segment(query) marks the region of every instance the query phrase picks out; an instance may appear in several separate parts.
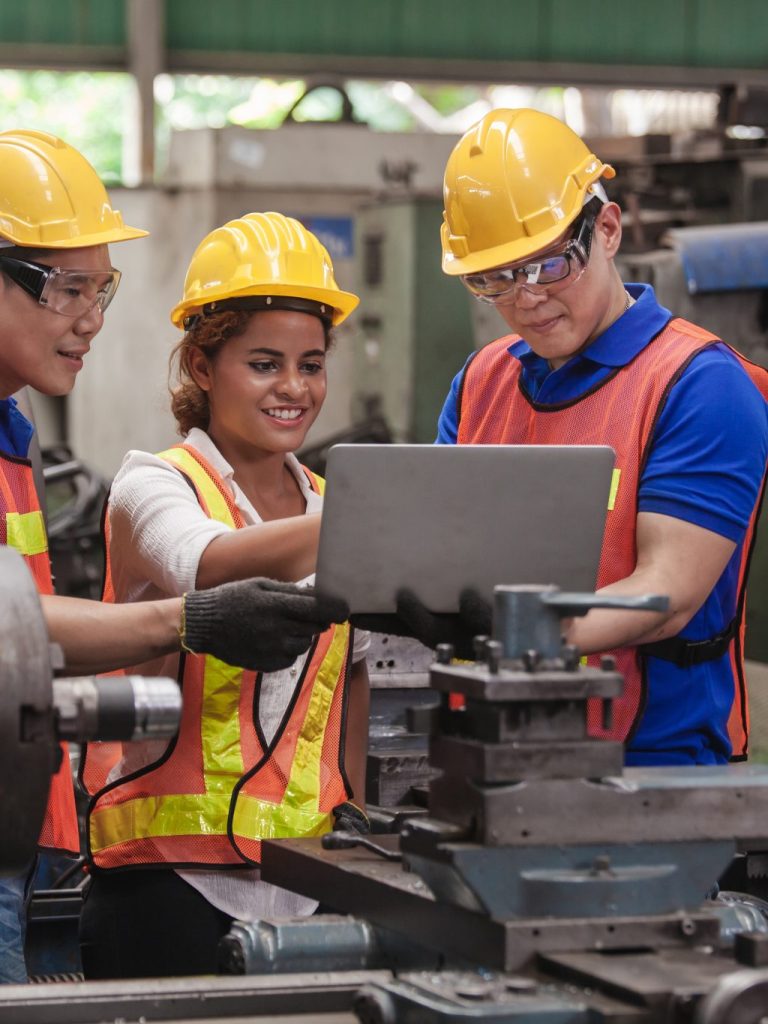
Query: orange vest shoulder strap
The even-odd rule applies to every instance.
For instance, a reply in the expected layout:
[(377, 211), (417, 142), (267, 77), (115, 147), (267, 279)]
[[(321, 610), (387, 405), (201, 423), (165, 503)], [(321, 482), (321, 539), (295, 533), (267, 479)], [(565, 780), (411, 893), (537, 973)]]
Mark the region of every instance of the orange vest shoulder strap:
[[(171, 464), (187, 479), (194, 491), (202, 508), (209, 517), (222, 521), (231, 520), (231, 524), (238, 529), (246, 525), (241, 513), (234, 501), (232, 494), (220, 474), (198, 450), (188, 444), (180, 444), (158, 453), (158, 457)], [(217, 510), (214, 506), (222, 502), (225, 507)]]
[(321, 496), (323, 496), (325, 492), (325, 479), (312, 471), (307, 467), (301, 464), (301, 468), (307, 477), (310, 487), (313, 491)]

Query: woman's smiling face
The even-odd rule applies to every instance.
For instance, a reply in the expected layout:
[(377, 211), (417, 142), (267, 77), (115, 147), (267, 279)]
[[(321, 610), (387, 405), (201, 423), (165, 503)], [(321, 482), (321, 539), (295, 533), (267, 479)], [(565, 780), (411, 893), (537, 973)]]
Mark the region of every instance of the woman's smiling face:
[(190, 370), (199, 386), (206, 392), (210, 411), (209, 432), (218, 443), (270, 452), (291, 452), (301, 447), (308, 431), (321, 409), (326, 395), (326, 332), (320, 319), (309, 314), (284, 310), (254, 312), (241, 332), (228, 339), (212, 359), (197, 349), (190, 353)]

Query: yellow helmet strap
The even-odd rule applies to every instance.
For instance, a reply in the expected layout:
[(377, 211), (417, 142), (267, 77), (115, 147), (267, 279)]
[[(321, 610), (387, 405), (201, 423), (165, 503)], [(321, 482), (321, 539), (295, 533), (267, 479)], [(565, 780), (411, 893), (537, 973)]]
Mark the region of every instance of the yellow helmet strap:
[(253, 312), (283, 310), (303, 313), (317, 317), (322, 321), (327, 332), (331, 325), (334, 309), (327, 304), (312, 300), (289, 296), (258, 295), (237, 297), (206, 303), (200, 312), (185, 317), (183, 323), (185, 331), (192, 330), (202, 317), (225, 311), (234, 310), (249, 311)]

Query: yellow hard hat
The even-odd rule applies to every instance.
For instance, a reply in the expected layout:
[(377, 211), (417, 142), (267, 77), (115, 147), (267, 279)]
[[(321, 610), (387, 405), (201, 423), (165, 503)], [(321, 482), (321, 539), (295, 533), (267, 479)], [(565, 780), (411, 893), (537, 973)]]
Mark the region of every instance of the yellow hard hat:
[(601, 162), (572, 130), (556, 118), (534, 110), (522, 108), (492, 110), (461, 138), (449, 157), (444, 180), (444, 220), (441, 231), (444, 272), (450, 275), (464, 275), (523, 260), (554, 242), (576, 218), (601, 177), (614, 178), (614, 168)]
[(181, 327), (186, 317), (221, 308), (231, 308), (239, 300), (249, 297), (264, 297), (260, 308), (285, 308), (291, 299), (312, 304), (308, 309), (321, 315), (324, 310), (334, 325), (340, 324), (359, 304), (357, 295), (340, 290), (336, 283), (330, 256), (318, 239), (297, 220), (274, 212), (247, 214), (216, 229), (204, 238), (195, 251), (187, 272), (182, 300), (171, 311), (171, 321)]
[(57, 137), (43, 132), (24, 130), (0, 131), (0, 238), (19, 246), (59, 249), (93, 246), (141, 237), (149, 232), (126, 226), (120, 213), (112, 207), (106, 191), (97, 173), (81, 153)]

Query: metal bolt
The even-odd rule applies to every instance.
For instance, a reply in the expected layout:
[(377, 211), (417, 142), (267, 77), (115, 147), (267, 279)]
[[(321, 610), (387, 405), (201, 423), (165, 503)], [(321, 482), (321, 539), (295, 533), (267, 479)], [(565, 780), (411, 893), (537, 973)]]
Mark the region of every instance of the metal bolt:
[(442, 643), (437, 645), (436, 650), (436, 656), (438, 664), (450, 664), (454, 654), (454, 646), (450, 643)]
[(485, 647), (486, 655), (486, 660), (489, 672), (496, 675), (499, 671), (500, 663), (503, 652), (503, 646), (499, 641), (493, 640), (488, 640)]
[(486, 648), (489, 638), (487, 635), (476, 635), (473, 639), (473, 648), (476, 661), (484, 661), (485, 659)]
[(523, 662), (525, 670), (529, 672), (535, 671), (541, 656), (538, 651), (534, 649), (529, 649), (523, 653)]
[(580, 666), (580, 653), (578, 647), (572, 644), (564, 644), (562, 650), (561, 655), (563, 659), (565, 667), (567, 671), (574, 671)]
[(591, 872), (593, 874), (602, 874), (611, 872), (611, 858), (607, 855), (598, 855), (594, 860), (592, 865)]
[(686, 917), (681, 920), (680, 925), (680, 930), (684, 936), (692, 936), (696, 934), (697, 930), (697, 924), (691, 919)]

